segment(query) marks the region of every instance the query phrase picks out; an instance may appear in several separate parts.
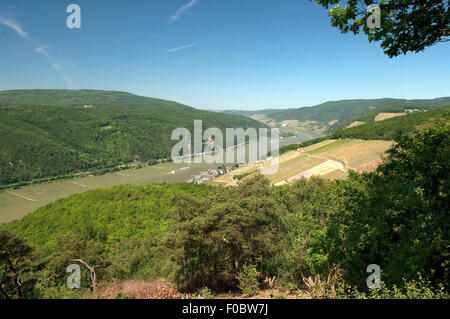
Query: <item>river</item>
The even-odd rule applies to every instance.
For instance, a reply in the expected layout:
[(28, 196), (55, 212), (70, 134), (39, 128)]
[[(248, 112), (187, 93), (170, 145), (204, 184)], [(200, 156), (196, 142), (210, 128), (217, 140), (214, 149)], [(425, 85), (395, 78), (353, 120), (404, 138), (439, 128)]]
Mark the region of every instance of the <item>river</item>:
[[(216, 163), (212, 164), (161, 163), (157, 165), (144, 167), (137, 169), (130, 169), (98, 176), (90, 176), (24, 187), (16, 190), (9, 189), (0, 193), (0, 224), (21, 218), (27, 214), (43, 206), (65, 197), (75, 194), (95, 189), (112, 187), (116, 185), (127, 184), (136, 184), (156, 182), (167, 182), (171, 183), (186, 182), (190, 181), (194, 177), (211, 168), (216, 168), (221, 165)], [(304, 138), (290, 138), (288, 139), (280, 139), (280, 146), (304, 141)]]

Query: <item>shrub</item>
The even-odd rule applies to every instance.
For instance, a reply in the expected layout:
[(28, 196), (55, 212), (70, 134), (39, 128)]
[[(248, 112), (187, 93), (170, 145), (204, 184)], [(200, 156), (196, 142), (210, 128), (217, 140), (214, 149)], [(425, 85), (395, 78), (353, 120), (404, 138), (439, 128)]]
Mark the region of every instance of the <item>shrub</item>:
[(212, 293), (211, 289), (210, 289), (207, 287), (206, 286), (203, 290), (203, 298), (206, 299), (214, 299), (213, 293)]
[(238, 288), (245, 294), (251, 295), (255, 295), (259, 293), (259, 286), (258, 277), (260, 274), (257, 269), (255, 265), (244, 265), (242, 269), (237, 276), (238, 284)]

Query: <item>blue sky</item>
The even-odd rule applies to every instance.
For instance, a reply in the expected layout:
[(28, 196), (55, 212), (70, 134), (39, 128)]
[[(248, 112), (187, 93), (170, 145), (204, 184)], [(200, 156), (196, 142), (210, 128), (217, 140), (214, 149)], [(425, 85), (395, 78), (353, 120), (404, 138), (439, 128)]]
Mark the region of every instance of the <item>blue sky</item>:
[[(450, 95), (450, 43), (437, 44), (418, 54), (410, 54), (391, 59), (384, 55), (378, 43), (368, 43), (365, 36), (344, 35), (331, 26), (325, 9), (308, 0), (72, 0), (0, 0), (0, 90), (42, 88), (98, 89), (126, 91), (137, 94), (176, 101), (199, 108), (210, 109), (253, 109), (309, 106), (330, 100), (391, 97), (398, 98), (432, 98)], [(68, 29), (66, 8), (71, 2), (81, 6), (82, 29)]]

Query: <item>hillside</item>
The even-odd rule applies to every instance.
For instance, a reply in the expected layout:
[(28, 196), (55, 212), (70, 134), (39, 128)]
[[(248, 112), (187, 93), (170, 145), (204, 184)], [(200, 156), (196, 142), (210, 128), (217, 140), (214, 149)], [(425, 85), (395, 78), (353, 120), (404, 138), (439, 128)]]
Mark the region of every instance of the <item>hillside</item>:
[(203, 120), (203, 128), (214, 127), (224, 130), (228, 127), (264, 127), (260, 122), (241, 116), (197, 110), (178, 103), (157, 99), (142, 97), (122, 92), (83, 90), (78, 91), (58, 90), (22, 90), (0, 92), (0, 179), (0, 186), (53, 176), (58, 176), (91, 169), (101, 169), (135, 161), (146, 162), (169, 157), (171, 148), (176, 142), (170, 139), (172, 130), (181, 127), (193, 130), (194, 120)]
[[(313, 176), (319, 176), (329, 179), (338, 179), (347, 178), (349, 169), (359, 172), (367, 172), (374, 171), (382, 161), (385, 151), (391, 147), (393, 142), (399, 135), (412, 136), (416, 130), (435, 126), (437, 122), (449, 122), (450, 114), (448, 110), (434, 110), (425, 112), (415, 112), (399, 117), (392, 118), (381, 121), (368, 123), (360, 126), (340, 129), (325, 137), (297, 144), (286, 145), (280, 148), (279, 168), (276, 174), (266, 176), (272, 184), (279, 185), (290, 183), (302, 178), (309, 178)], [(260, 166), (255, 163), (249, 163), (213, 181), (217, 185), (237, 185), (238, 181), (249, 179), (259, 173)]]
[(422, 112), (416, 112), (397, 117), (375, 122), (370, 122), (366, 124), (349, 128), (342, 128), (333, 132), (330, 136), (332, 138), (349, 138), (370, 139), (393, 140), (398, 134), (412, 134), (418, 126), (431, 122), (437, 119), (449, 119), (449, 112), (446, 110), (432, 110), (434, 111)]
[[(374, 171), (381, 162), (385, 151), (394, 145), (392, 141), (382, 141), (376, 140), (370, 141), (345, 139), (345, 140), (325, 139), (315, 144), (294, 149), (283, 153), (279, 158), (279, 168), (276, 173), (264, 176), (274, 185), (277, 186), (287, 184), (303, 178), (309, 179), (314, 176), (320, 176), (330, 180), (347, 178), (349, 170), (353, 170), (361, 173)], [(253, 163), (249, 163), (237, 169), (214, 180), (212, 183), (216, 185), (237, 185), (239, 181), (249, 179), (260, 173), (260, 165)]]
[(395, 139), (400, 134), (408, 135), (411, 136), (418, 129), (435, 125), (438, 121), (448, 121), (450, 117), (449, 110), (445, 109), (443, 110), (436, 110), (424, 112), (414, 112), (400, 117), (396, 117), (381, 121), (369, 123), (362, 125), (349, 128), (342, 128), (335, 131), (327, 136), (307, 141), (302, 143), (286, 145), (280, 148), (280, 155), (290, 151), (316, 144), (328, 139), (351, 139), (374, 140), (381, 140), (390, 141)]
[[(20, 264), (16, 263), (25, 298), (96, 298), (97, 293), (115, 287), (110, 298), (136, 298), (125, 293), (121, 284), (133, 280), (165, 280), (173, 283), (177, 292), (194, 292), (212, 295), (218, 292), (239, 290), (248, 295), (257, 295), (264, 286), (263, 278), (277, 278), (277, 287), (288, 287), (294, 297), (325, 298), (448, 298), (448, 266), (449, 224), (448, 213), (449, 175), (449, 125), (444, 120), (415, 133), (398, 138), (377, 172), (364, 174), (352, 173), (344, 180), (335, 181), (319, 178), (302, 178), (278, 187), (271, 186), (270, 181), (260, 175), (242, 179), (236, 187), (212, 187), (205, 185), (155, 183), (95, 190), (61, 199), (34, 212), (21, 219), (0, 227), (1, 252), (7, 256), (20, 250)], [(370, 146), (385, 148), (387, 142), (344, 140), (331, 140), (303, 148), (297, 157), (310, 156), (313, 161), (322, 159), (313, 156), (329, 156), (344, 161), (345, 152), (352, 149), (356, 155)], [(92, 288), (88, 272), (83, 272), (82, 289), (66, 289), (67, 267), (77, 257), (95, 268), (99, 289)], [(383, 288), (369, 289), (363, 283), (367, 281), (366, 266), (375, 259), (383, 269)], [(11, 296), (17, 287), (6, 281), (2, 289)], [(345, 165), (356, 168), (365, 161), (362, 157)], [(344, 285), (350, 289), (336, 289)]]
[(115, 91), (89, 90), (9, 90), (7, 91), (0, 91), (0, 101), (4, 104), (17, 104), (40, 105), (51, 105), (77, 107), (81, 107), (85, 105), (91, 105), (97, 107), (103, 107), (112, 108), (110, 107), (127, 108), (145, 107), (155, 109), (163, 107), (167, 110), (192, 109), (192, 107), (186, 106), (175, 102), (154, 98), (139, 96), (125, 92)]
[(329, 122), (335, 120), (345, 121), (358, 120), (363, 120), (365, 114), (369, 112), (378, 113), (382, 111), (400, 112), (406, 109), (416, 109), (414, 108), (429, 109), (438, 108), (450, 103), (450, 97), (442, 97), (444, 98), (415, 100), (397, 99), (386, 98), (382, 99), (369, 99), (351, 100), (331, 101), (311, 107), (307, 107), (291, 110), (284, 110), (278, 113), (271, 113), (271, 117), (278, 121), (282, 121), (291, 119), (295, 119), (301, 121), (305, 121), (309, 120), (321, 122)]
[(315, 106), (292, 109), (288, 109), (278, 110), (270, 109), (258, 111), (227, 111), (227, 113), (244, 115), (260, 121), (266, 124), (280, 126), (286, 130), (291, 129), (303, 130), (307, 129), (321, 133), (326, 134), (340, 128), (348, 125), (355, 121), (361, 121), (366, 123), (373, 122), (379, 113), (391, 113), (414, 112), (422, 110), (429, 110), (438, 109), (450, 104), (450, 97), (444, 97), (433, 99), (420, 99), (412, 100), (387, 98), (379, 99), (366, 99), (333, 101), (329, 101)]

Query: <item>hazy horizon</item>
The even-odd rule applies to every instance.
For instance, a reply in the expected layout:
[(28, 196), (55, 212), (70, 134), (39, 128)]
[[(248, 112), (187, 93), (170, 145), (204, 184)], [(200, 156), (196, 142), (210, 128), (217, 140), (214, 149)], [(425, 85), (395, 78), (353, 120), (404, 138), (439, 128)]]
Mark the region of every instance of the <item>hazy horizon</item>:
[[(212, 108), (204, 107), (200, 107), (193, 105), (188, 104), (182, 101), (170, 99), (158, 96), (151, 96), (143, 95), (127, 91), (121, 90), (114, 90), (90, 88), (81, 88), (79, 89), (55, 89), (58, 90), (66, 90), (81, 91), (85, 90), (100, 91), (112, 91), (129, 93), (135, 95), (150, 98), (165, 100), (181, 104), (188, 106), (193, 107), (199, 110), (212, 111), (218, 112), (231, 111), (246, 111), (253, 112), (251, 111), (276, 110), (297, 109), (304, 108), (313, 107), (329, 102), (333, 102), (351, 100), (380, 100), (384, 99), (407, 100), (423, 100), (445, 98), (450, 96), (422, 97), (412, 98), (390, 97), (375, 97), (371, 98), (367, 97), (363, 98), (345, 98), (341, 99), (325, 100), (316, 104), (312, 105), (306, 105), (286, 107), (277, 106), (275, 105), (271, 107), (261, 108), (254, 108), (250, 106), (246, 107), (234, 108), (233, 106), (227, 107)], [(6, 89), (1, 89), (0, 87), (0, 92), (4, 91), (27, 90), (55, 90), (50, 88), (46, 89), (40, 88), (34, 88), (26, 89), (22, 88)]]

